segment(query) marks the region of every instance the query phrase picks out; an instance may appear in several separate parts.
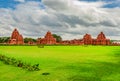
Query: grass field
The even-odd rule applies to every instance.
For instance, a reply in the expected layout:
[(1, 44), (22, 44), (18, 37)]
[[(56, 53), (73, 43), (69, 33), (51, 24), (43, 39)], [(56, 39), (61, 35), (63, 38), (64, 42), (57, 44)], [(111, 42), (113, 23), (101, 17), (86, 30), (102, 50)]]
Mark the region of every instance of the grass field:
[[(43, 48), (39, 48), (36, 46), (1, 46), (0, 49), (0, 54), (3, 54), (10, 57), (14, 57), (23, 61), (24, 62), (34, 64), (39, 63), (40, 65), (40, 71), (35, 71), (31, 72), (21, 68), (12, 66), (13, 65), (7, 65), (2, 62), (0, 62), (0, 81), (120, 81), (120, 47), (114, 46), (46, 46)], [(49, 73), (49, 75), (42, 75), (42, 73)]]

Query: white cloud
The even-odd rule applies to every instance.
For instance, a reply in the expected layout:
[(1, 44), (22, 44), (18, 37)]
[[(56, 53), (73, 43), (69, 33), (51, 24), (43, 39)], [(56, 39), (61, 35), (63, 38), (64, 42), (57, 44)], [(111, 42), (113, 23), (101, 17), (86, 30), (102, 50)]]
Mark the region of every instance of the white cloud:
[(106, 4), (107, 3), (101, 2), (103, 1), (95, 2), (89, 2), (91, 3), (87, 2), (85, 2), (76, 0), (72, 2), (74, 3), (73, 4), (77, 6), (86, 8), (90, 8), (94, 7), (99, 8)]
[(48, 30), (52, 31), (52, 32), (62, 36), (63, 39), (67, 39), (82, 38), (82, 37), (85, 33), (89, 33), (92, 34), (93, 37), (96, 37), (100, 31), (104, 31), (107, 36), (113, 39), (120, 39), (120, 9), (118, 8), (109, 9), (107, 8), (102, 8), (100, 7), (107, 3), (101, 2), (96, 2), (92, 3), (84, 2), (80, 2), (76, 0), (43, 0), (42, 2), (44, 3), (46, 8), (45, 9), (41, 9), (41, 4), (40, 2), (30, 1), (23, 3), (19, 4), (16, 8), (15, 10), (1, 8), (0, 11), (0, 31), (4, 31), (5, 32), (0, 32), (0, 36), (10, 36), (10, 34), (15, 27), (19, 29), (19, 30), (23, 35), (24, 37), (28, 36), (29, 37), (43, 37)]

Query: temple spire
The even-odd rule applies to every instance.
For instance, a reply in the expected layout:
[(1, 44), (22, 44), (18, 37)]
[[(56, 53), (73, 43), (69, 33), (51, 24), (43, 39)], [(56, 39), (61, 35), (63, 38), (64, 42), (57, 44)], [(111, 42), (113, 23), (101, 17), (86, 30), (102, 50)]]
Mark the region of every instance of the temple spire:
[(24, 44), (24, 42), (23, 38), (21, 34), (19, 34), (18, 30), (15, 28), (12, 33), (10, 40), (9, 39), (9, 44)]

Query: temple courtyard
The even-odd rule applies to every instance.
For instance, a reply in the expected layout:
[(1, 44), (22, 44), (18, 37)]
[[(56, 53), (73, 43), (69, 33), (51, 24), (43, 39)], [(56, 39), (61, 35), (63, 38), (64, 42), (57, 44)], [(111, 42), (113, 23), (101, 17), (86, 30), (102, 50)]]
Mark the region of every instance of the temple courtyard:
[(38, 71), (28, 71), (22, 68), (16, 67), (11, 65), (7, 65), (0, 61), (0, 81), (120, 81), (120, 47), (118, 46), (45, 46), (44, 48), (40, 48), (36, 46), (0, 46), (0, 54), (10, 57), (13, 57), (17, 59), (27, 63), (34, 64), (38, 63), (40, 66), (39, 65), (40, 70)]

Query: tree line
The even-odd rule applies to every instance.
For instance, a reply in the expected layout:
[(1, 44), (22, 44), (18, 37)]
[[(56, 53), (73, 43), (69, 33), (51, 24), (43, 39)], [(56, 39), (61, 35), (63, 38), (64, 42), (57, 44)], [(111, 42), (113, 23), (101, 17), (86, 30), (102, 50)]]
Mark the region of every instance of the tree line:
[(0, 43), (7, 43), (9, 41), (10, 37), (0, 37)]

